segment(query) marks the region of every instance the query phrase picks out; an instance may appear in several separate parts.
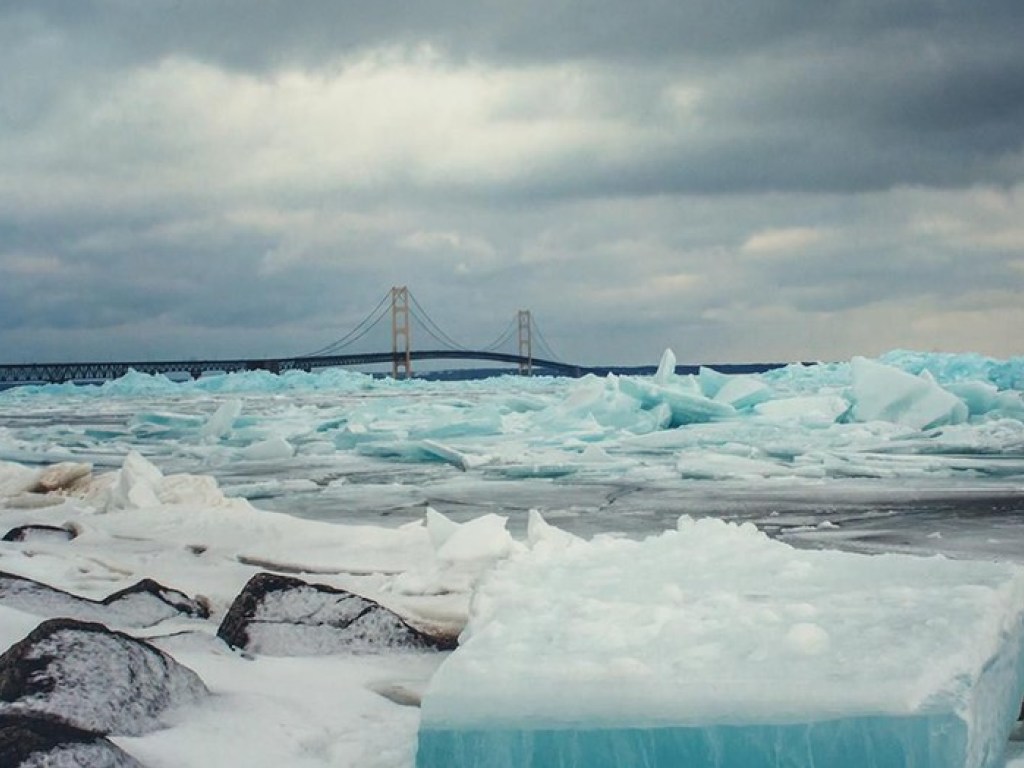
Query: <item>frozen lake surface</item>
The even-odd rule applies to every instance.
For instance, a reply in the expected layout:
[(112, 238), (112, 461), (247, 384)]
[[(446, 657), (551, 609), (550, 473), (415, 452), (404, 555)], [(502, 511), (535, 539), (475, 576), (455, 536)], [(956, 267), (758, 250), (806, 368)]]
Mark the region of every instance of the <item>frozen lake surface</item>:
[[(396, 525), (420, 519), (427, 504), (460, 521), (488, 512), (508, 515), (511, 531), (522, 531), (527, 510), (537, 508), (553, 523), (581, 535), (613, 531), (636, 537), (670, 528), (681, 513), (754, 522), (767, 532), (808, 544), (867, 550), (931, 551), (1022, 557), (1017, 519), (1024, 505), (1024, 406), (1020, 403), (1024, 363), (963, 356), (892, 353), (866, 372), (850, 364), (793, 367), (758, 376), (659, 376), (639, 379), (498, 379), (457, 383), (393, 382), (336, 370), (279, 377), (261, 373), (214, 377), (182, 385), (139, 374), (101, 387), (47, 386), (0, 393), (0, 459), (35, 464), (77, 460), (116, 469), (129, 450), (138, 450), (164, 471), (213, 475), (229, 495), (242, 495), (260, 507), (329, 522)], [(949, 393), (950, 402), (928, 403), (937, 391)]]
[[(414, 699), (424, 690), (441, 657), (414, 655), (244, 660), (215, 642), (216, 625), (247, 578), (267, 567), (366, 595), (421, 623), (458, 628), (466, 621), (476, 581), (493, 564), (522, 550), (532, 509), (553, 526), (588, 540), (607, 534), (638, 540), (675, 529), (681, 514), (752, 523), (769, 536), (800, 548), (949, 555), (959, 559), (1024, 562), (1024, 360), (893, 352), (880, 359), (782, 369), (757, 376), (677, 375), (668, 353), (655, 376), (560, 379), (510, 377), (459, 383), (383, 380), (339, 370), (276, 376), (260, 372), (210, 377), (182, 384), (138, 374), (97, 387), (50, 386), (0, 392), (0, 527), (39, 523), (70, 526), (80, 534), (73, 542), (0, 543), (0, 569), (97, 600), (146, 576), (210, 600), (212, 619), (159, 625), (151, 631), (177, 659), (193, 668), (220, 697), (155, 733), (117, 742), (148, 765), (250, 764), (410, 768), (414, 760), (418, 711), (387, 698)], [(63, 497), (24, 493), (40, 468), (58, 462), (89, 463), (92, 478)], [(5, 648), (38, 621), (1, 605)]]

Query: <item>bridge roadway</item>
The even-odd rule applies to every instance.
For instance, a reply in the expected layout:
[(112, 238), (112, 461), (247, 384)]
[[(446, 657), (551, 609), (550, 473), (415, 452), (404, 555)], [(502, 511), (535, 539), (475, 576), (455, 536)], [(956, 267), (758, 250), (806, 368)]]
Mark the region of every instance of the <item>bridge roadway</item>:
[[(215, 360), (52, 363), (26, 364), (0, 364), (0, 385), (78, 382), (88, 382), (120, 378), (131, 370), (149, 374), (187, 374), (193, 378), (209, 373), (263, 370), (278, 373), (294, 370), (310, 371), (316, 368), (382, 364), (391, 364), (394, 358), (393, 352), (379, 352), (325, 356), (253, 359)], [(530, 361), (517, 355), (497, 352), (462, 350), (412, 350), (410, 356), (413, 361), (438, 360), (471, 360), (497, 362), (518, 365), (530, 362), (535, 371), (578, 378), (590, 370), (580, 366), (537, 358)]]

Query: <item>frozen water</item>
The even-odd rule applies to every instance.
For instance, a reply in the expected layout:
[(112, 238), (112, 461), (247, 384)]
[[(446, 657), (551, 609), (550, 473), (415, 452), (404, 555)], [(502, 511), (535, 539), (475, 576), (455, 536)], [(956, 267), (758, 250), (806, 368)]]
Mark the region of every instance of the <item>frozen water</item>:
[(236, 420), (242, 412), (242, 402), (236, 398), (223, 402), (200, 430), (200, 436), (205, 439), (213, 441), (226, 436), (230, 433)]
[(967, 420), (969, 411), (965, 403), (951, 393), (941, 388), (927, 370), (916, 376), (877, 362), (858, 357), (853, 359), (853, 417), (861, 421), (888, 421), (918, 429), (961, 423)]
[[(593, 376), (578, 380), (510, 377), (465, 383), (394, 382), (339, 370), (276, 376), (255, 372), (182, 382), (137, 374), (97, 387), (54, 386), (13, 389), (0, 394), (0, 461), (0, 510), (6, 526), (35, 522), (76, 526), (77, 540), (0, 546), (4, 568), (93, 598), (129, 581), (148, 576), (207, 597), (221, 611), (256, 567), (311, 573), (340, 587), (369, 587), (377, 598), (457, 626), (482, 575), (527, 544), (537, 552), (570, 552), (578, 541), (608, 530), (637, 540), (672, 525), (682, 512), (753, 522), (773, 537), (806, 548), (828, 547), (865, 552), (946, 553), (958, 557), (1024, 561), (1024, 359), (894, 352), (873, 361), (794, 366), (756, 376), (731, 376), (705, 368), (697, 376), (679, 375), (668, 353), (657, 376)], [(240, 662), (247, 675), (268, 673), (265, 704), (231, 673), (219, 679), (261, 716), (266, 735), (250, 754), (279, 757), (277, 764), (333, 764), (290, 748), (286, 730), (318, 744), (339, 727), (300, 704), (305, 693), (297, 690), (282, 707), (272, 698), (296, 668), (274, 671)], [(347, 682), (323, 682), (324, 660), (302, 671), (324, 711), (336, 710), (338, 695), (361, 702), (345, 716), (351, 730), (332, 763), (377, 754), (389, 740), (386, 732), (367, 753), (361, 713), (379, 710)], [(781, 638), (795, 651), (834, 648), (835, 635), (809, 617), (797, 618)], [(94, 469), (46, 497), (27, 492), (41, 481), (40, 469), (57, 461)], [(198, 718), (161, 744), (147, 740), (138, 756), (153, 764), (205, 764), (174, 759), (182, 733), (196, 733)], [(395, 765), (410, 766), (415, 713), (404, 719)], [(203, 651), (193, 657), (210, 675), (232, 667)], [(224, 704), (210, 723), (223, 723), (234, 706)], [(209, 737), (205, 753), (228, 758)], [(236, 496), (285, 515), (257, 510)], [(290, 712), (273, 739), (275, 719)], [(359, 670), (342, 666), (347, 681)]]
[(432, 767), (687, 765), (746, 768), (781, 765), (986, 767), (1000, 765), (1007, 736), (1017, 715), (1024, 686), (1024, 569), (1011, 565), (889, 555), (871, 557), (846, 553), (797, 550), (766, 537), (752, 526), (683, 517), (677, 530), (641, 542), (607, 537), (533, 549), (503, 562), (479, 585), (459, 648), (435, 674), (424, 700), (417, 766)]
[[(785, 494), (787, 505), (815, 503), (836, 507), (868, 487), (874, 498), (913, 501), (906, 493), (955, 493), (977, 498), (1019, 498), (1024, 484), (1024, 404), (1020, 389), (1024, 359), (998, 361), (971, 355), (925, 355), (897, 351), (875, 361), (792, 366), (756, 376), (732, 376), (704, 368), (697, 377), (674, 374), (671, 352), (657, 377), (591, 376), (579, 380), (511, 377), (461, 383), (395, 382), (340, 370), (274, 376), (265, 372), (213, 376), (182, 383), (135, 373), (99, 387), (46, 386), (15, 389), (0, 394), (0, 458), (31, 465), (62, 461), (92, 464), (98, 478), (135, 450), (165, 473), (215, 477), (229, 492), (257, 499), (262, 506), (316, 519), (400, 524), (420, 519), (425, 503), (461, 521), (489, 511), (509, 515), (509, 530), (523, 532), (528, 509), (535, 507), (580, 534), (614, 529), (639, 535), (663, 527), (671, 516), (735, 494), (738, 486), (769, 501)], [(827, 541), (845, 547), (849, 539), (830, 534)], [(985, 551), (986, 537), (979, 533), (975, 548)], [(893, 400), (890, 378), (903, 395)]]
[(772, 395), (769, 387), (761, 381), (749, 376), (729, 376), (727, 380), (717, 391), (713, 399), (727, 404), (738, 410), (750, 408), (770, 399)]
[[(1024, 561), (1024, 400), (1024, 361), (898, 352), (876, 360), (881, 376), (905, 372), (930, 402), (944, 390), (968, 409), (963, 421), (921, 427), (894, 410), (863, 421), (852, 413), (859, 400), (851, 363), (797, 365), (756, 376), (737, 377), (706, 369), (693, 377), (664, 370), (661, 377), (505, 378), (462, 383), (394, 382), (339, 370), (274, 376), (262, 371), (182, 382), (135, 374), (99, 387), (20, 388), (0, 394), (0, 460), (0, 488), (0, 531), (29, 523), (71, 527), (78, 538), (0, 543), (2, 569), (96, 599), (146, 576), (208, 598), (216, 618), (255, 571), (271, 569), (362, 593), (422, 622), (457, 630), (467, 615), (471, 592), (490, 569), (526, 547), (564, 559), (594, 535), (609, 532), (637, 540), (674, 525), (681, 512), (751, 522), (772, 536), (800, 547), (949, 555), (1003, 561)], [(193, 619), (153, 628), (218, 694), (171, 729), (124, 743), (146, 765), (242, 764), (410, 768), (419, 712), (372, 693), (412, 674), (421, 690), (438, 659), (243, 659), (214, 644)], [(777, 643), (813, 661), (835, 650), (836, 634), (814, 616), (794, 615)], [(41, 482), (40, 469), (60, 460), (94, 468), (47, 495), (29, 492)], [(0, 607), (0, 637), (14, 643), (38, 620)], [(209, 423), (238, 409), (242, 409), (212, 437)], [(557, 575), (540, 605), (557, 594), (565, 574)], [(755, 395), (756, 405), (733, 396), (745, 389)], [(626, 676), (632, 666), (622, 659), (611, 667)]]

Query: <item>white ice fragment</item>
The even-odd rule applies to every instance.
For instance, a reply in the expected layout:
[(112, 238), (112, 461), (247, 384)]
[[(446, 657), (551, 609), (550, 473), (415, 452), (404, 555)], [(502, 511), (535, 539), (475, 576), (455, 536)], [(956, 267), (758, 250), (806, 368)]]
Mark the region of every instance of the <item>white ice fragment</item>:
[(530, 509), (528, 514), (527, 535), (528, 544), (532, 548), (540, 547), (559, 550), (583, 542), (580, 538), (566, 531), (559, 529), (545, 521), (539, 511), (535, 509)]
[(274, 461), (290, 459), (295, 455), (295, 448), (286, 439), (279, 437), (269, 438), (269, 439), (254, 443), (244, 448), (239, 452), (241, 457), (247, 460), (258, 461)]
[(755, 406), (754, 411), (757, 415), (773, 420), (797, 423), (808, 427), (827, 426), (836, 422), (850, 407), (849, 402), (840, 395), (818, 395), (800, 396), (769, 400)]
[(663, 353), (656, 372), (654, 376), (654, 381), (661, 385), (665, 385), (669, 383), (674, 376), (677, 362), (674, 353), (670, 348), (666, 348)]
[(751, 376), (730, 376), (714, 396), (714, 400), (727, 404), (738, 410), (750, 408), (771, 398), (772, 394), (771, 389), (764, 383)]
[(205, 441), (213, 442), (230, 434), (234, 423), (242, 411), (242, 402), (238, 399), (231, 399), (222, 403), (200, 430), (200, 437)]
[(492, 561), (505, 557), (515, 548), (515, 542), (506, 529), (507, 518), (489, 513), (459, 525), (447, 535), (436, 553), (438, 560), (451, 563), (457, 562)]
[(428, 506), (426, 514), (426, 530), (434, 549), (433, 561), (424, 567), (412, 569), (397, 576), (391, 584), (392, 592), (410, 595), (469, 594), (481, 576), (497, 562), (526, 548), (514, 540), (506, 529), (506, 518), (493, 514), (487, 514), (464, 523), (459, 524)]
[(854, 357), (851, 364), (852, 368), (854, 404), (851, 415), (859, 421), (886, 421), (921, 430), (949, 424), (960, 424), (968, 419), (968, 409), (962, 400), (938, 386), (930, 375), (921, 377), (912, 375), (898, 369), (861, 357)]
[(425, 514), (426, 526), (433, 548), (438, 551), (444, 544), (459, 528), (459, 524), (453, 521), (445, 515), (428, 506)]
[(450, 446), (430, 439), (419, 440), (419, 445), (425, 452), (442, 460), (464, 471), (482, 466), (491, 460), (489, 456), (475, 455), (461, 451)]
[(121, 469), (117, 472), (115, 481), (110, 490), (106, 510), (126, 510), (160, 506), (158, 487), (163, 478), (161, 471), (136, 451), (131, 451), (126, 455)]

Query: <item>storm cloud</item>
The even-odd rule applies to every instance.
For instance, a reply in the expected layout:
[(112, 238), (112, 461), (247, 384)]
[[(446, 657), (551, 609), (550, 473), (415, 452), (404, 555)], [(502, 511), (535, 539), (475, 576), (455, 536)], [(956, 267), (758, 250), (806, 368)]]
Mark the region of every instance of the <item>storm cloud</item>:
[(520, 307), (530, 307), (560, 356), (580, 363), (651, 363), (669, 345), (683, 361), (834, 359), (900, 347), (1020, 354), (1024, 249), (1024, 8), (1017, 0), (724, 3), (710, 1), (398, 3), (158, 0), (0, 3), (0, 222), (0, 357), (7, 361), (78, 358), (298, 354), (323, 345), (358, 323), (392, 284), (407, 284), (445, 330), (469, 346), (491, 341)]

